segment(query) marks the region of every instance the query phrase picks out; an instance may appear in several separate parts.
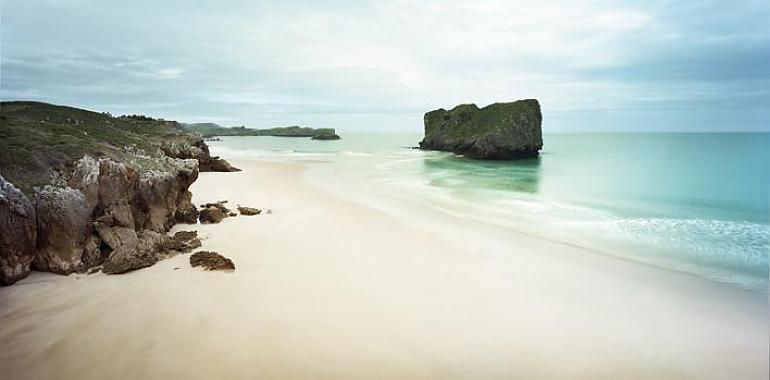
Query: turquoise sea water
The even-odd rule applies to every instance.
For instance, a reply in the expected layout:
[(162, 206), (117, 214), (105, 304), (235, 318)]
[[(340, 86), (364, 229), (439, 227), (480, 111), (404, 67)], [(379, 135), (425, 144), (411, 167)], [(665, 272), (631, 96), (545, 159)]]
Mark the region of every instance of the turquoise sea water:
[(764, 292), (768, 286), (768, 253), (770, 249), (770, 133), (724, 134), (547, 134), (541, 157), (533, 160), (498, 162), (468, 160), (443, 152), (428, 152), (411, 149), (422, 137), (418, 134), (348, 134), (338, 141), (314, 141), (302, 138), (253, 137), (227, 137), (211, 144), (214, 153), (231, 158), (252, 158), (286, 160), (321, 160), (342, 175), (368, 183), (379, 190), (504, 227), (675, 270)]

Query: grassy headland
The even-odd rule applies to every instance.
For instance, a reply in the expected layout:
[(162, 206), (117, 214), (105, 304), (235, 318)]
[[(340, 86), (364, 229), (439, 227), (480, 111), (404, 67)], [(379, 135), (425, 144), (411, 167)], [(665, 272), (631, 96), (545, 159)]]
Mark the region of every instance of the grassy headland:
[(181, 127), (180, 123), (138, 115), (113, 116), (109, 114), (38, 102), (22, 101), (0, 102), (0, 174), (27, 193), (34, 187), (49, 183), (57, 169), (61, 169), (87, 154), (98, 158), (107, 157), (121, 161), (132, 162), (147, 170), (153, 169), (160, 162), (154, 158), (162, 156), (161, 144), (177, 141), (190, 141), (199, 137)]

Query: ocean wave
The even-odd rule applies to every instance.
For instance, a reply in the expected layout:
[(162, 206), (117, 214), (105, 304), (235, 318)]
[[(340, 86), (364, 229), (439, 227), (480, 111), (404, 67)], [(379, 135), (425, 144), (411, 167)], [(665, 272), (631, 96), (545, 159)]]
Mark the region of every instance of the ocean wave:
[(352, 151), (347, 150), (339, 152), (339, 153), (345, 156), (357, 157), (368, 156), (372, 156), (372, 152)]
[(770, 226), (746, 221), (696, 218), (638, 218), (622, 217), (607, 211), (560, 201), (545, 199), (536, 195), (491, 189), (477, 190), (470, 194), (459, 194), (447, 185), (453, 180), (445, 178), (441, 187), (429, 178), (390, 178), (381, 182), (397, 187), (400, 198), (411, 199), (451, 214), (554, 240), (573, 244), (599, 252), (623, 257), (670, 269), (693, 273), (712, 280), (729, 283), (755, 290), (766, 291), (768, 280), (768, 253), (770, 249)]
[(258, 159), (277, 160), (308, 159), (327, 158), (331, 153), (305, 151), (290, 149), (258, 149), (248, 148), (244, 149), (230, 148), (222, 146), (218, 146), (212, 149), (212, 155), (226, 157), (235, 160), (241, 159), (242, 160)]

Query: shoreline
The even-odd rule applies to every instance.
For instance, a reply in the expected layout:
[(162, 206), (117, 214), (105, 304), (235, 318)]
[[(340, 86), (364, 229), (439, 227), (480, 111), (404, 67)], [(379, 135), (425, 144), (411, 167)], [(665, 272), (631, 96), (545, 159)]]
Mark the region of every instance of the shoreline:
[[(364, 204), (395, 217), (400, 216), (389, 212), (389, 205), (399, 205), (401, 210), (406, 210), (410, 216), (425, 214), (434, 215), (434, 222), (449, 224), (458, 222), (476, 224), (481, 228), (499, 231), (497, 235), (508, 234), (515, 234), (519, 238), (545, 242), (566, 247), (573, 253), (578, 253), (586, 255), (599, 255), (611, 260), (619, 260), (631, 265), (639, 265), (704, 282), (764, 296), (768, 296), (768, 289), (763, 287), (759, 288), (748, 287), (736, 282), (722, 281), (700, 275), (692, 271), (688, 271), (686, 267), (667, 266), (651, 261), (645, 261), (633, 256), (608, 250), (547, 236), (545, 234), (518, 229), (514, 226), (505, 225), (486, 221), (481, 218), (461, 214), (455, 211), (439, 206), (391, 193), (383, 192), (372, 195), (360, 189), (355, 191), (340, 191), (334, 188), (334, 182), (324, 183), (324, 181), (310, 178), (307, 183), (341, 200), (351, 200), (359, 204)], [(242, 160), (243, 161), (296, 164), (298, 161), (284, 161), (265, 159)], [(329, 161), (313, 160), (301, 160), (302, 164), (330, 163)], [(451, 234), (445, 233), (441, 237), (451, 240), (456, 238), (462, 240), (458, 234)], [(401, 215), (406, 223), (410, 223), (411, 218)], [(440, 218), (437, 214), (445, 215)], [(455, 222), (446, 222), (453, 219)]]
[[(243, 173), (203, 173), (191, 188), (195, 204), (226, 199), (235, 204), (272, 209), (271, 215), (229, 217), (217, 225), (176, 225), (171, 231), (198, 230), (204, 250), (213, 250), (233, 259), (237, 269), (232, 273), (212, 273), (190, 268), (187, 254), (158, 262), (155, 266), (122, 275), (71, 275), (67, 277), (36, 273), (12, 287), (0, 289), (0, 319), (4, 326), (0, 339), (8, 349), (0, 355), (0, 372), (24, 378), (176, 377), (283, 378), (359, 378), (376, 374), (383, 378), (480, 378), (531, 377), (611, 378), (622, 370), (634, 378), (764, 378), (767, 374), (767, 299), (759, 294), (610, 256), (601, 255), (533, 237), (518, 236), (464, 219), (461, 226), (452, 216), (386, 204), (391, 213), (325, 191), (306, 179), (304, 164), (231, 160)], [(46, 365), (28, 372), (41, 359)]]

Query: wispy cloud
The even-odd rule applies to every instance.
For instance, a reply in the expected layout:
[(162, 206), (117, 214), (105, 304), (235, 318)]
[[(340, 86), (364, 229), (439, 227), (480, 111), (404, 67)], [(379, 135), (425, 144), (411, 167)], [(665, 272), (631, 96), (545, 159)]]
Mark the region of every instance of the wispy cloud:
[[(2, 71), (0, 91), (3, 98), (32, 98), (113, 111), (115, 107), (162, 116), (260, 126), (291, 124), (328, 125), (346, 130), (361, 129), (421, 130), (422, 111), (463, 102), (487, 103), (529, 97), (539, 98), (545, 108), (546, 130), (625, 129), (677, 129), (681, 130), (770, 129), (767, 125), (770, 81), (770, 7), (766, 1), (745, 1), (727, 6), (717, 1), (518, 1), (496, 0), (456, 1), (231, 1), (222, 4), (203, 1), (132, 2), (102, 1), (9, 0), (2, 2)], [(710, 119), (725, 103), (734, 107), (735, 125), (725, 125), (724, 109)]]
[(184, 72), (184, 69), (176, 67), (170, 67), (168, 68), (164, 68), (159, 70), (158, 69), (156, 73), (159, 78), (166, 79), (172, 79), (180, 77)]

